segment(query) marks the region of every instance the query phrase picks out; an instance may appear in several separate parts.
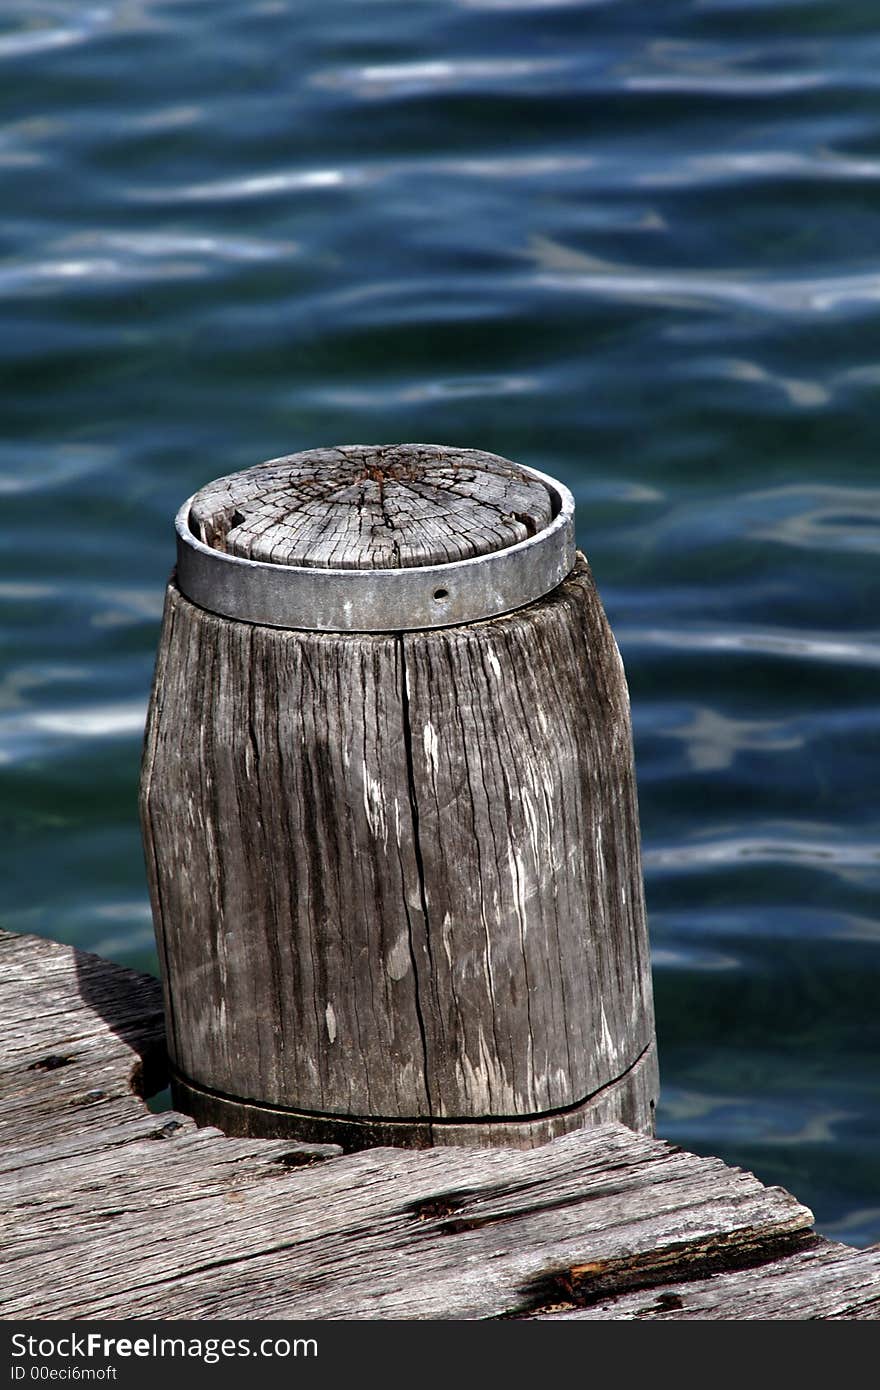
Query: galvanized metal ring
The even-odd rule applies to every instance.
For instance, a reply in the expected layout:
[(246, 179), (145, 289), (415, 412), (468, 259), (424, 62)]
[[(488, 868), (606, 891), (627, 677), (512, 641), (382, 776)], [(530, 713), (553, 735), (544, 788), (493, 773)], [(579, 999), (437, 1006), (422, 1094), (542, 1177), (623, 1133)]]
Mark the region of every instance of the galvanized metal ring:
[(291, 629), (336, 632), (383, 632), (438, 628), (475, 622), (523, 607), (550, 592), (571, 572), (575, 563), (574, 500), (570, 491), (555, 479), (524, 466), (521, 471), (545, 485), (551, 497), (553, 519), (535, 535), (503, 549), (445, 564), (387, 569), (339, 569), (278, 565), (227, 554), (209, 547), (194, 535), (189, 520), (194, 497), (190, 497), (177, 513), (177, 586), (193, 603), (216, 614), (256, 624)]

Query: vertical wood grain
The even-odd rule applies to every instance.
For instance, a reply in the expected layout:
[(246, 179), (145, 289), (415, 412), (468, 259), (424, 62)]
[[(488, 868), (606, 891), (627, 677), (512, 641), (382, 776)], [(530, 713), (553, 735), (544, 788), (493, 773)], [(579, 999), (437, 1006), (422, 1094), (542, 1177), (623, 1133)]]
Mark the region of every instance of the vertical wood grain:
[[(145, 753), (142, 804), (148, 870), (164, 974), (173, 1062), (187, 1079), (222, 1095), (321, 1115), (411, 1119), (512, 1121), (575, 1107), (625, 1074), (653, 1042), (653, 1021), (628, 706), (620, 659), (584, 559), (556, 593), (518, 613), (465, 628), (392, 636), (306, 634), (236, 623), (208, 614), (169, 588)], [(653, 1060), (636, 1088), (617, 1088), (634, 1127), (650, 1129), (657, 1077)], [(438, 1124), (431, 1142), (468, 1142), (467, 1127), (455, 1139)]]

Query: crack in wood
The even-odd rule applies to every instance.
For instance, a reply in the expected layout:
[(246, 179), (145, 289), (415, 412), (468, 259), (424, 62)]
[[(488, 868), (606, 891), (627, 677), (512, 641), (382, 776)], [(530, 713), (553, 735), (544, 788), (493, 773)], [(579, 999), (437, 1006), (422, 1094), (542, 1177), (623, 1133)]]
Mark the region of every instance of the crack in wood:
[(750, 1239), (747, 1232), (734, 1230), (632, 1257), (589, 1261), (558, 1270), (547, 1270), (521, 1288), (523, 1306), (514, 1313), (507, 1315), (509, 1319), (531, 1318), (566, 1308), (588, 1308), (612, 1296), (658, 1288), (669, 1284), (702, 1280), (715, 1274), (743, 1270), (757, 1270), (782, 1258), (810, 1250), (823, 1241), (814, 1232), (798, 1230), (778, 1235)]
[(30, 1071), (53, 1071), (73, 1063), (75, 1059), (71, 1056), (56, 1054), (50, 1054), (30, 1064), (27, 1069)]
[[(408, 795), (412, 828), (413, 848), (423, 923), (424, 940), (430, 972), (433, 977), (427, 895), (421, 843), (418, 798), (415, 777), (405, 641), (402, 635), (396, 638), (399, 659), (402, 726)], [(421, 996), (421, 982), (416, 947), (413, 934), (413, 924), (408, 901), (405, 902), (405, 911), (408, 933), (409, 949), (415, 996), (415, 1006), (422, 1046), (425, 1096), (430, 1112), (433, 1111), (433, 1102), (427, 1032)]]

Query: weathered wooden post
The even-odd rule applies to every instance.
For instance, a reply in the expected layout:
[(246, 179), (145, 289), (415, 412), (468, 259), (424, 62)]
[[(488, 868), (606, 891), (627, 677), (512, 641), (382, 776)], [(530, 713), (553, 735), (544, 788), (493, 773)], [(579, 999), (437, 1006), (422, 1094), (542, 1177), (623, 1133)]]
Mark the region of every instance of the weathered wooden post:
[(343, 447), (292, 455), (206, 485), (178, 515), (178, 566), (168, 592), (145, 746), (141, 809), (178, 1107), (229, 1132), (336, 1140), (346, 1146), (459, 1144), (532, 1146), (574, 1128), (616, 1118), (641, 1131), (652, 1129), (657, 1071), (628, 701), (622, 666), (585, 558), (574, 550), (572, 495), (544, 475), (480, 451), (407, 445)]

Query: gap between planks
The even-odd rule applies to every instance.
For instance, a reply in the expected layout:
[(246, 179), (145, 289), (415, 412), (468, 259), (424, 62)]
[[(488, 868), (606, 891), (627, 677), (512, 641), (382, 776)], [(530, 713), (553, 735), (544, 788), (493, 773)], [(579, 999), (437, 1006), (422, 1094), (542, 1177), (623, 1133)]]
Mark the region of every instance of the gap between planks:
[(376, 1150), (340, 1158), (335, 1148), (273, 1140), (230, 1140), (177, 1114), (150, 1114), (132, 1086), (162, 1083), (162, 1023), (158, 982), (68, 947), (0, 932), (0, 1077), (4, 1093), (0, 1204), (3, 1213), (3, 1317), (320, 1318), (781, 1318), (877, 1318), (880, 1305), (880, 1251), (855, 1251), (815, 1237), (810, 1213), (782, 1188), (765, 1188), (753, 1176), (612, 1124), (576, 1133), (534, 1150)]

